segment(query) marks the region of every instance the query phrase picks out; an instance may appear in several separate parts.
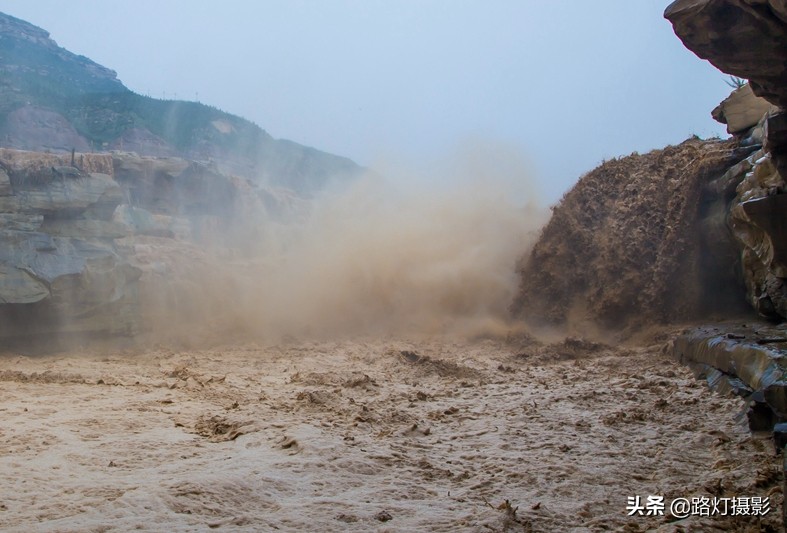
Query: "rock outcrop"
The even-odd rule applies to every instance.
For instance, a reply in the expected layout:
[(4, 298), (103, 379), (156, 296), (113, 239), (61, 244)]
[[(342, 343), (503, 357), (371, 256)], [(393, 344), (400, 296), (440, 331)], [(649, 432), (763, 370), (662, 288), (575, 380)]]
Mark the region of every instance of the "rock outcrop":
[(787, 108), (787, 0), (677, 0), (666, 9), (665, 16), (673, 25), (675, 32), (687, 48), (724, 72), (749, 80), (755, 95), (761, 96), (773, 104)]
[(787, 420), (787, 381), (784, 376), (787, 371), (787, 329), (783, 326), (776, 326), (753, 322), (744, 323), (722, 324), (692, 328), (684, 332), (675, 339), (673, 346), (673, 354), (678, 360), (692, 368), (698, 378), (705, 379), (711, 388), (722, 394), (734, 394), (742, 397), (746, 402), (748, 420), (750, 428), (755, 431), (771, 431), (776, 423)]
[[(734, 237), (738, 262), (748, 302), (762, 316), (770, 319), (771, 324), (753, 323), (718, 324), (685, 331), (674, 343), (674, 355), (720, 392), (737, 394), (746, 400), (750, 429), (776, 431), (774, 424), (787, 420), (787, 383), (784, 363), (787, 344), (787, 242), (787, 116), (783, 108), (787, 105), (787, 0), (677, 0), (666, 9), (665, 17), (671, 21), (678, 36), (690, 50), (727, 73), (750, 80), (748, 85), (736, 91), (713, 112), (714, 118), (726, 123), (738, 142), (753, 147), (756, 151), (729, 169), (706, 188), (708, 196), (715, 198), (725, 226)], [(778, 107), (767, 111), (747, 94), (746, 87)], [(761, 111), (766, 114), (754, 123)], [(783, 525), (787, 525), (787, 515), (783, 516)], [(777, 450), (784, 448), (782, 443), (777, 443)]]
[(763, 150), (759, 150), (738, 166), (730, 171), (728, 178), (735, 186), (735, 196), (731, 203), (729, 221), (734, 235), (741, 248), (741, 263), (748, 301), (761, 316), (776, 320), (783, 320), (787, 315), (787, 248), (787, 214), (787, 197), (784, 180), (774, 166), (770, 155)]
[[(724, 72), (747, 79), (754, 94), (781, 108), (787, 107), (787, 0), (677, 0), (666, 9), (665, 16), (673, 25), (676, 34), (688, 48), (700, 57), (707, 60)], [(765, 147), (783, 178), (787, 177), (787, 116), (783, 110), (774, 113), (767, 121)]]
[[(760, 315), (775, 320), (787, 320), (787, 269), (785, 265), (785, 228), (787, 224), (787, 186), (787, 113), (782, 109), (772, 109), (747, 133), (761, 108), (746, 95), (744, 87), (735, 92), (714, 111), (714, 117), (726, 119), (731, 133), (751, 140), (750, 145), (762, 144), (762, 149), (729, 171), (724, 179), (729, 192), (734, 186), (735, 192), (729, 203), (729, 224), (741, 249), (741, 265), (748, 300)], [(666, 9), (665, 17), (671, 21), (678, 36), (690, 50), (725, 72), (748, 79), (753, 93), (782, 108), (787, 106), (787, 0), (677, 0)]]
[[(163, 318), (161, 313), (147, 317), (151, 301), (168, 304), (159, 308), (174, 310), (189, 316), (189, 294), (200, 294), (197, 280), (188, 274), (216, 259), (204, 250), (219, 249), (236, 254), (259, 244), (265, 227), (259, 222), (280, 219), (293, 211), (285, 196), (240, 178), (225, 175), (212, 166), (175, 158), (142, 157), (129, 153), (60, 155), (0, 149), (0, 338), (43, 338), (61, 334), (134, 335), (148, 327), (153, 316)], [(201, 279), (205, 280), (221, 269), (205, 270)]]
[(44, 30), (0, 12), (0, 284), (0, 338), (50, 337), (55, 334), (132, 335), (158, 320), (173, 325), (172, 313), (185, 318), (207, 305), (194, 305), (208, 283), (217, 283), (216, 294), (222, 294), (220, 257), (238, 257), (261, 245), (269, 235), (265, 223), (300, 217), (308, 196), (322, 189), (330, 180), (354, 178), (363, 170), (351, 160), (273, 137), (249, 121), (196, 102), (156, 100), (133, 93), (122, 84), (113, 71), (59, 47)]
[[(103, 331), (109, 333), (134, 333), (137, 321), (132, 309), (135, 285), (142, 273), (118, 253), (112, 241), (126, 233), (110, 219), (123, 198), (121, 187), (109, 174), (82, 170), (69, 177), (54, 171), (69, 164), (67, 158), (1, 150), (2, 181), (6, 183), (0, 202), (0, 337), (34, 336), (49, 332), (61, 333)], [(109, 156), (81, 156), (86, 169), (112, 169)]]
[(739, 134), (758, 125), (765, 114), (776, 108), (763, 98), (755, 96), (749, 83), (733, 91), (733, 92), (712, 111), (713, 118), (719, 122), (727, 125), (727, 132), (731, 134)]

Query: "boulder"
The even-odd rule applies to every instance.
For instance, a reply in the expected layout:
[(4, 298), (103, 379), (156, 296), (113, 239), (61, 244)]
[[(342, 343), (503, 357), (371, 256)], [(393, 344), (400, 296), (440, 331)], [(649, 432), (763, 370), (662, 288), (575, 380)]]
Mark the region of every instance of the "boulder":
[(774, 107), (766, 100), (754, 95), (749, 83), (735, 90), (713, 110), (712, 115), (716, 121), (727, 125), (727, 133), (734, 134), (744, 132), (757, 125), (766, 113)]

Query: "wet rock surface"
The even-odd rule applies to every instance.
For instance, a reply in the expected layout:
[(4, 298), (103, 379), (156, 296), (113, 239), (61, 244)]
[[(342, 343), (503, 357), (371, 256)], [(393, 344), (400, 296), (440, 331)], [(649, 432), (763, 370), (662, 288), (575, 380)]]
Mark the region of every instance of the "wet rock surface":
[(770, 154), (762, 150), (753, 154), (747, 159), (748, 164), (737, 168), (731, 177), (732, 183), (738, 182), (734, 197), (729, 204), (728, 224), (740, 248), (740, 260), (742, 276), (746, 287), (746, 299), (761, 316), (778, 320), (787, 318), (787, 304), (783, 281), (787, 275), (787, 252), (784, 248), (787, 198), (784, 180), (775, 167)]
[[(738, 0), (680, 0), (668, 6), (665, 15), (673, 24), (676, 33), (688, 48), (726, 72), (749, 79), (752, 92), (779, 106), (787, 105), (787, 5), (783, 0), (773, 0), (753, 2)], [(784, 267), (784, 212), (785, 176), (787, 172), (787, 117), (784, 112), (773, 112), (762, 121), (764, 149), (748, 159), (749, 167), (732, 170), (731, 183), (738, 182), (735, 199), (730, 206), (730, 226), (742, 249), (741, 266), (749, 302), (762, 316), (783, 320), (787, 315), (783, 280), (787, 274)], [(746, 108), (753, 112), (745, 121), (730, 127), (729, 131), (739, 133), (755, 114), (752, 106), (743, 105), (745, 87), (738, 90), (716, 110), (716, 114), (725, 115), (725, 104), (732, 110), (735, 101), (742, 112), (735, 114), (736, 118), (746, 114)]]
[(673, 353), (677, 359), (693, 368), (697, 376), (706, 379), (711, 387), (721, 392), (732, 392), (746, 399), (752, 409), (757, 404), (765, 406), (772, 415), (769, 426), (751, 428), (772, 431), (774, 423), (787, 421), (787, 326), (775, 326), (771, 324), (753, 322), (744, 324), (724, 324), (704, 326), (691, 329), (678, 336), (674, 342)]
[[(728, 131), (735, 134), (743, 144), (762, 145), (762, 149), (728, 171), (720, 181), (717, 191), (723, 194), (716, 202), (726, 202), (727, 223), (740, 249), (739, 264), (732, 264), (735, 269), (740, 268), (748, 302), (761, 316), (778, 321), (787, 319), (787, 253), (784, 249), (787, 206), (787, 113), (780, 109), (771, 109), (753, 126), (757, 113), (765, 110), (749, 94), (760, 96), (783, 109), (787, 104), (787, 4), (784, 0), (677, 0), (666, 9), (665, 16), (673, 24), (675, 32), (688, 48), (723, 71), (749, 80), (749, 84), (738, 89), (714, 111), (714, 118), (728, 124)], [(732, 185), (735, 189), (734, 198), (731, 192)]]

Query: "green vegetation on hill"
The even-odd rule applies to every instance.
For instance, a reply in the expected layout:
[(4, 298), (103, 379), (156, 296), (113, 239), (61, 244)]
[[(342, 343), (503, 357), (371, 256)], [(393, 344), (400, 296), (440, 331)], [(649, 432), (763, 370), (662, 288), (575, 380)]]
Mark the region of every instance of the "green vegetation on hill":
[(353, 175), (361, 169), (352, 161), (293, 143), (276, 140), (254, 123), (210, 106), (195, 102), (156, 99), (133, 93), (118, 80), (115, 72), (82, 56), (76, 55), (58, 46), (45, 31), (22, 20), (0, 13), (0, 130), (4, 129), (10, 114), (26, 106), (32, 106), (57, 113), (66, 119), (78, 134), (95, 148), (110, 145), (136, 129), (155, 135), (183, 157), (200, 159), (209, 158), (223, 162), (233, 171), (252, 177), (261, 177), (284, 184), (299, 183), (308, 188), (317, 186), (330, 176), (338, 174)]
[[(12, 111), (26, 105), (33, 105), (54, 111), (66, 117), (80, 135), (98, 145), (113, 141), (129, 129), (134, 127), (147, 129), (181, 151), (190, 150), (196, 142), (208, 140), (222, 144), (224, 149), (231, 149), (234, 141), (245, 138), (244, 146), (256, 137), (260, 138), (266, 134), (252, 123), (203, 104), (192, 102), (155, 99), (139, 95), (127, 89), (111, 72), (83, 57), (71, 54), (62, 49), (44, 46), (40, 43), (4, 33), (0, 37), (0, 56), (2, 63), (0, 70), (0, 122)], [(219, 119), (229, 121), (237, 135), (209, 135), (214, 130), (209, 123)]]
[(43, 30), (15, 18), (0, 14), (0, 80), (0, 120), (23, 105), (35, 105), (55, 111), (67, 117), (79, 132), (89, 140), (99, 143), (113, 140), (130, 127), (140, 127), (148, 129), (181, 149), (186, 149), (193, 140), (190, 133), (205, 127), (212, 121), (219, 119), (232, 120), (234, 127), (247, 133), (258, 128), (249, 122), (205, 105), (193, 102), (158, 100), (136, 94), (128, 89), (115, 77), (115, 73), (82, 56), (75, 55), (56, 45)]
[[(98, 144), (112, 141), (131, 128), (144, 128), (161, 138), (180, 151), (189, 151), (201, 142), (216, 144), (225, 149), (240, 148), (260, 141), (268, 135), (253, 123), (201, 103), (170, 100), (159, 100), (139, 95), (130, 91), (111, 93), (90, 93), (64, 99), (54, 110), (66, 116), (78, 132), (86, 138)], [(226, 121), (232, 125), (233, 133), (225, 136), (210, 124), (217, 120)]]

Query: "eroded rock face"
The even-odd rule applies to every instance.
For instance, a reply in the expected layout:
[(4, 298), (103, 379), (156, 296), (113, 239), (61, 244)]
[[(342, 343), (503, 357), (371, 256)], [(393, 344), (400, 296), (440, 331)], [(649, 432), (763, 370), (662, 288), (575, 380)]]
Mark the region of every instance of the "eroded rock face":
[(787, 0), (677, 0), (667, 8), (664, 15), (673, 25), (675, 32), (687, 47), (701, 58), (709, 61), (722, 71), (750, 80), (751, 86), (755, 94), (780, 107), (787, 107)]
[(787, 352), (787, 331), (784, 326), (776, 327), (765, 324), (751, 323), (731, 325), (726, 323), (723, 327), (703, 326), (686, 331), (675, 340), (672, 353), (680, 361), (692, 367), (698, 377), (705, 379), (712, 388), (723, 394), (733, 393), (741, 396), (755, 406), (759, 404), (772, 413), (774, 419), (763, 427), (755, 427), (750, 413), (750, 424), (753, 430), (771, 430), (774, 422), (787, 420), (787, 382), (784, 378), (787, 367), (785, 363)]
[[(760, 138), (764, 148), (729, 170), (721, 181), (735, 188), (734, 196), (729, 202), (728, 224), (740, 248), (740, 263), (748, 300), (761, 316), (776, 320), (787, 319), (787, 250), (785, 244), (787, 217), (787, 113), (775, 108), (756, 124), (750, 136), (754, 145)], [(748, 79), (753, 93), (782, 108), (787, 107), (787, 0), (677, 0), (666, 9), (665, 16), (673, 25), (677, 35), (689, 49), (724, 72)], [(759, 111), (754, 100), (744, 94), (745, 88), (735, 92), (714, 111), (714, 117), (729, 124), (728, 131), (743, 138)], [(723, 186), (726, 196), (731, 187)]]
[[(23, 337), (46, 337), (62, 333), (132, 335), (144, 328), (146, 321), (142, 298), (187, 301), (187, 279), (172, 279), (209, 260), (204, 246), (218, 245), (224, 249), (245, 246), (258, 240), (259, 223), (274, 206), (268, 206), (275, 195), (243, 179), (227, 176), (211, 166), (175, 158), (141, 157), (130, 153), (58, 155), (0, 149), (0, 338)], [(175, 296), (171, 285), (179, 283)], [(175, 310), (185, 313), (183, 304)]]
[(73, 178), (57, 177), (51, 169), (41, 176), (41, 181), (25, 182), (21, 179), (15, 186), (13, 195), (0, 197), (0, 212), (35, 214), (68, 217), (81, 215), (88, 208), (94, 209), (96, 218), (101, 218), (100, 212), (111, 215), (115, 208), (122, 200), (121, 187), (107, 174), (93, 173)]
[[(0, 201), (0, 337), (39, 335), (53, 332), (134, 331), (136, 317), (131, 313), (135, 284), (142, 273), (119, 254), (112, 242), (124, 233), (114, 227), (110, 217), (123, 198), (120, 185), (108, 174), (77, 170), (69, 174), (55, 172), (57, 168), (69, 168), (68, 156), (35, 155), (4, 150), (0, 159), (7, 180)], [(102, 162), (89, 155), (85, 168), (100, 167)]]
[(722, 102), (713, 110), (712, 115), (715, 120), (727, 125), (727, 132), (731, 134), (741, 133), (757, 125), (765, 114), (774, 107), (766, 100), (754, 95), (750, 85), (746, 84), (732, 92), (729, 97)]
[(787, 317), (787, 288), (782, 280), (787, 279), (787, 250), (786, 246), (787, 218), (784, 214), (787, 207), (787, 191), (784, 180), (773, 164), (771, 156), (762, 149), (747, 158), (748, 166), (739, 166), (731, 177), (736, 186), (735, 197), (731, 204), (729, 222), (732, 231), (741, 248), (740, 260), (749, 303), (764, 317), (781, 320)]

